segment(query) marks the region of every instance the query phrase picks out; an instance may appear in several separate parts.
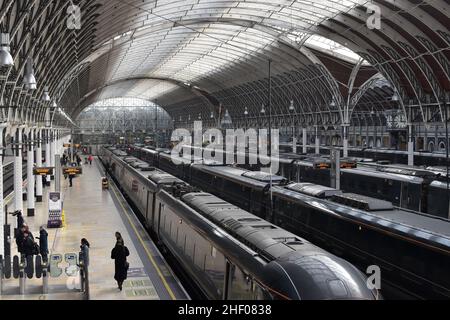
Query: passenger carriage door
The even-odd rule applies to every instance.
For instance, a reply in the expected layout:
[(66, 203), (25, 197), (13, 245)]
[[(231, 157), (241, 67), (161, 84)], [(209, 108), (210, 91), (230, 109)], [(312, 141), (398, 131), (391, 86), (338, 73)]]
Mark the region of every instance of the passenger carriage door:
[(146, 206), (145, 219), (147, 225), (151, 225), (152, 222), (153, 224), (153, 219), (149, 224), (148, 214), (149, 216), (150, 204), (149, 200), (150, 196), (150, 192), (147, 188), (146, 202)]

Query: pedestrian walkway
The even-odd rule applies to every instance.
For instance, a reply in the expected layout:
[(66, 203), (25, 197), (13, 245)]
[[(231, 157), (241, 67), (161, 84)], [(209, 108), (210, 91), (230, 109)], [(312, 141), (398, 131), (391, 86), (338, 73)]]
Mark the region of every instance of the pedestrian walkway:
[[(100, 167), (96, 159), (92, 165), (83, 165), (83, 174), (73, 180), (73, 187), (69, 188), (69, 181), (62, 178), (61, 188), (63, 195), (65, 218), (65, 226), (60, 229), (48, 229), (50, 254), (80, 253), (80, 238), (86, 238), (90, 243), (90, 264), (89, 268), (90, 290), (90, 300), (128, 299), (132, 300), (179, 299), (187, 299), (187, 295), (151, 240), (116, 188), (112, 185), (110, 190), (102, 190)], [(12, 279), (5, 281), (4, 295), (0, 299), (83, 299), (83, 295), (79, 294), (76, 287), (77, 278), (60, 277), (49, 279), (49, 295), (41, 295), (42, 280), (37, 279), (27, 280), (27, 295), (23, 297), (18, 295), (18, 279)], [(130, 264), (128, 279), (124, 284), (123, 292), (119, 290), (114, 279), (114, 262), (110, 257), (111, 251), (115, 244), (115, 239), (114, 235), (117, 230), (121, 233), (130, 252), (128, 260)], [(39, 226), (47, 226), (48, 213), (48, 190), (54, 190), (54, 180), (52, 186), (45, 189), (44, 202), (36, 205), (36, 217), (25, 217), (26, 222), (35, 237), (39, 235)], [(14, 242), (12, 255), (17, 254), (17, 248)]]

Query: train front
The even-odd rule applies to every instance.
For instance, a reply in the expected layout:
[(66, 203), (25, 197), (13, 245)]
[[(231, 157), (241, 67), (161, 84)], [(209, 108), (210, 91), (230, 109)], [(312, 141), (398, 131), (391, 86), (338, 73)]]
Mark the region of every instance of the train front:
[(266, 265), (264, 272), (264, 284), (267, 290), (274, 299), (303, 300), (381, 300), (382, 298), (379, 291), (371, 288), (372, 284), (365, 275), (352, 265), (346, 261), (335, 256), (320, 251), (316, 253), (305, 254), (298, 251), (282, 256)]

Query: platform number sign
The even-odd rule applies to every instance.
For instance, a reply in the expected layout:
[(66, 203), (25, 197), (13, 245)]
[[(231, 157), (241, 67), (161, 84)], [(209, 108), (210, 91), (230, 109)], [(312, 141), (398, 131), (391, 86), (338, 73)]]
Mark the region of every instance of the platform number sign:
[(74, 5), (71, 0), (71, 4), (68, 6), (67, 11), (67, 17), (66, 24), (68, 29), (73, 30), (77, 30), (81, 29), (81, 10), (79, 6), (75, 5)]

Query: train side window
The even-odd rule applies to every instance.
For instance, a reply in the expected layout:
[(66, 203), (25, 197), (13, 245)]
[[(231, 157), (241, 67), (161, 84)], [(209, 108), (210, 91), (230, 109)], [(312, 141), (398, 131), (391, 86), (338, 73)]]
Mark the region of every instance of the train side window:
[(256, 301), (267, 300), (271, 300), (273, 299), (266, 289), (265, 289), (261, 286), (258, 283), (254, 282), (253, 291), (253, 296), (252, 300), (258, 300)]
[(231, 288), (229, 292), (229, 297), (228, 295), (229, 300), (251, 300), (253, 296), (252, 287), (253, 289), (253, 280), (244, 272), (237, 267), (233, 268), (230, 275), (231, 279)]

